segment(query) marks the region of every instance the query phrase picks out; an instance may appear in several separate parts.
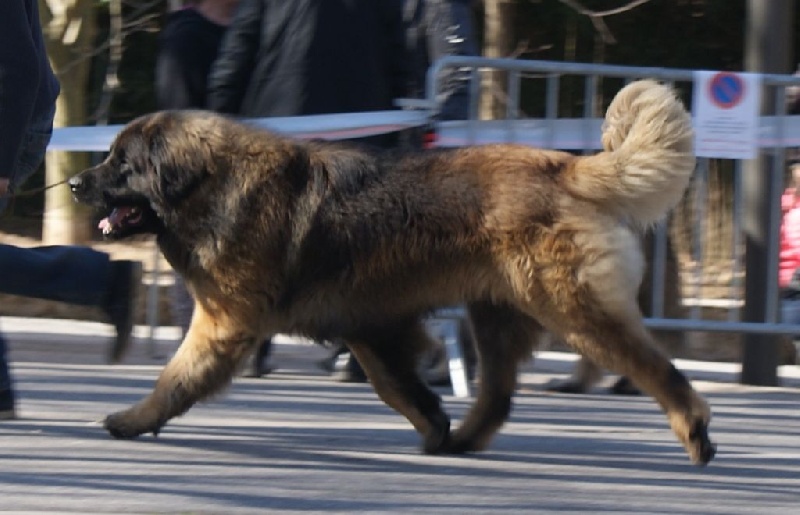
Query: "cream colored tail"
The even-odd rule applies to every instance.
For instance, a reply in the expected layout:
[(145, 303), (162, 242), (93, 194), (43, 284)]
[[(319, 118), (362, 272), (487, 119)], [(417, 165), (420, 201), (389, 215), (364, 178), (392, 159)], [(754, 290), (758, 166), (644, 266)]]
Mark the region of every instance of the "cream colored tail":
[(631, 83), (618, 92), (608, 109), (603, 127), (602, 142), (604, 151), (596, 155), (579, 159), (568, 181), (570, 190), (577, 196), (602, 203), (607, 208), (636, 224), (644, 227), (654, 224), (666, 215), (682, 197), (694, 170), (693, 133), (690, 116), (671, 88), (651, 80), (643, 80)]

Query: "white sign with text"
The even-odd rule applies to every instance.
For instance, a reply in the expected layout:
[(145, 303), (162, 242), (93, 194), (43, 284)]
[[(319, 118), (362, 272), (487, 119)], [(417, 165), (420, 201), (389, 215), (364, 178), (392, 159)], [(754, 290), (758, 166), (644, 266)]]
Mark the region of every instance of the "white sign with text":
[(754, 159), (758, 154), (759, 111), (761, 100), (761, 78), (760, 74), (708, 71), (695, 71), (694, 76), (693, 110), (695, 133), (695, 152), (698, 157), (706, 157), (736, 159)]

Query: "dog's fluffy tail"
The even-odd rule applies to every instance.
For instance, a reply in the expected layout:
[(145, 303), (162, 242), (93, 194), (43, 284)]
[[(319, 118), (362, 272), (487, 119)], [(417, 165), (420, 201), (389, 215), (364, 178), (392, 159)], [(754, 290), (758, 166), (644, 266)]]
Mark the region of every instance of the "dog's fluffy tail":
[(579, 159), (568, 182), (570, 190), (578, 196), (595, 201), (635, 224), (646, 227), (659, 221), (681, 199), (695, 167), (691, 118), (672, 88), (649, 79), (631, 83), (618, 92), (607, 111), (602, 134), (603, 153)]

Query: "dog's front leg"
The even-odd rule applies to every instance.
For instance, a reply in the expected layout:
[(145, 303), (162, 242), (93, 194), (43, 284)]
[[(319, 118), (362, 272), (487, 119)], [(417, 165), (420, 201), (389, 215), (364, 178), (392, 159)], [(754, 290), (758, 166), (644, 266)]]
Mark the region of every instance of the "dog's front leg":
[(114, 438), (134, 438), (142, 434), (150, 432), (157, 434), (171, 418), (182, 415), (197, 402), (217, 392), (229, 384), (241, 360), (254, 348), (258, 338), (252, 332), (237, 329), (230, 321), (220, 317), (213, 317), (197, 305), (191, 325), (181, 346), (159, 376), (152, 393), (130, 408), (110, 415), (105, 420), (104, 426)]
[(360, 363), (378, 395), (386, 404), (405, 416), (422, 436), (422, 448), (425, 453), (432, 454), (441, 453), (448, 449), (450, 434), (450, 420), (442, 408), (439, 396), (427, 386), (418, 374), (418, 359), (421, 353), (434, 344), (419, 320), (414, 319), (407, 321), (372, 329), (355, 338), (348, 339), (347, 344)]

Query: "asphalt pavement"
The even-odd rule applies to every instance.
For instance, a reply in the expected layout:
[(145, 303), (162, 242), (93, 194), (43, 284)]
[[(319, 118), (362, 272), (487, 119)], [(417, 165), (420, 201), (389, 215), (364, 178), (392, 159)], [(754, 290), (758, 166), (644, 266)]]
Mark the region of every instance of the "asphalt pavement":
[[(664, 416), (650, 398), (609, 396), (600, 388), (591, 394), (574, 396), (544, 393), (542, 385), (567, 373), (575, 356), (547, 351), (523, 367), (511, 418), (485, 452), (464, 456), (427, 456), (419, 453), (419, 439), (407, 421), (380, 402), (367, 384), (338, 384), (315, 365), (327, 351), (308, 342), (284, 336), (273, 349), (277, 371), (262, 379), (238, 378), (223, 396), (195, 407), (184, 416), (169, 423), (159, 437), (145, 436), (133, 441), (115, 441), (106, 434), (99, 422), (105, 415), (133, 403), (149, 391), (162, 365), (177, 346), (177, 330), (163, 327), (149, 343), (146, 328), (137, 328), (136, 348), (123, 365), (110, 366), (103, 363), (110, 327), (93, 323), (0, 317), (0, 327), (10, 342), (20, 419), (0, 423), (0, 512), (37, 513), (581, 513), (737, 514), (742, 513), (800, 513), (800, 366), (781, 367), (782, 388), (760, 388), (738, 385), (738, 365), (683, 361), (677, 362), (714, 407), (710, 434), (718, 445), (717, 457), (705, 469), (693, 466), (672, 434)], [(454, 397), (448, 388), (439, 386), (446, 408), (457, 424), (472, 401)]]

